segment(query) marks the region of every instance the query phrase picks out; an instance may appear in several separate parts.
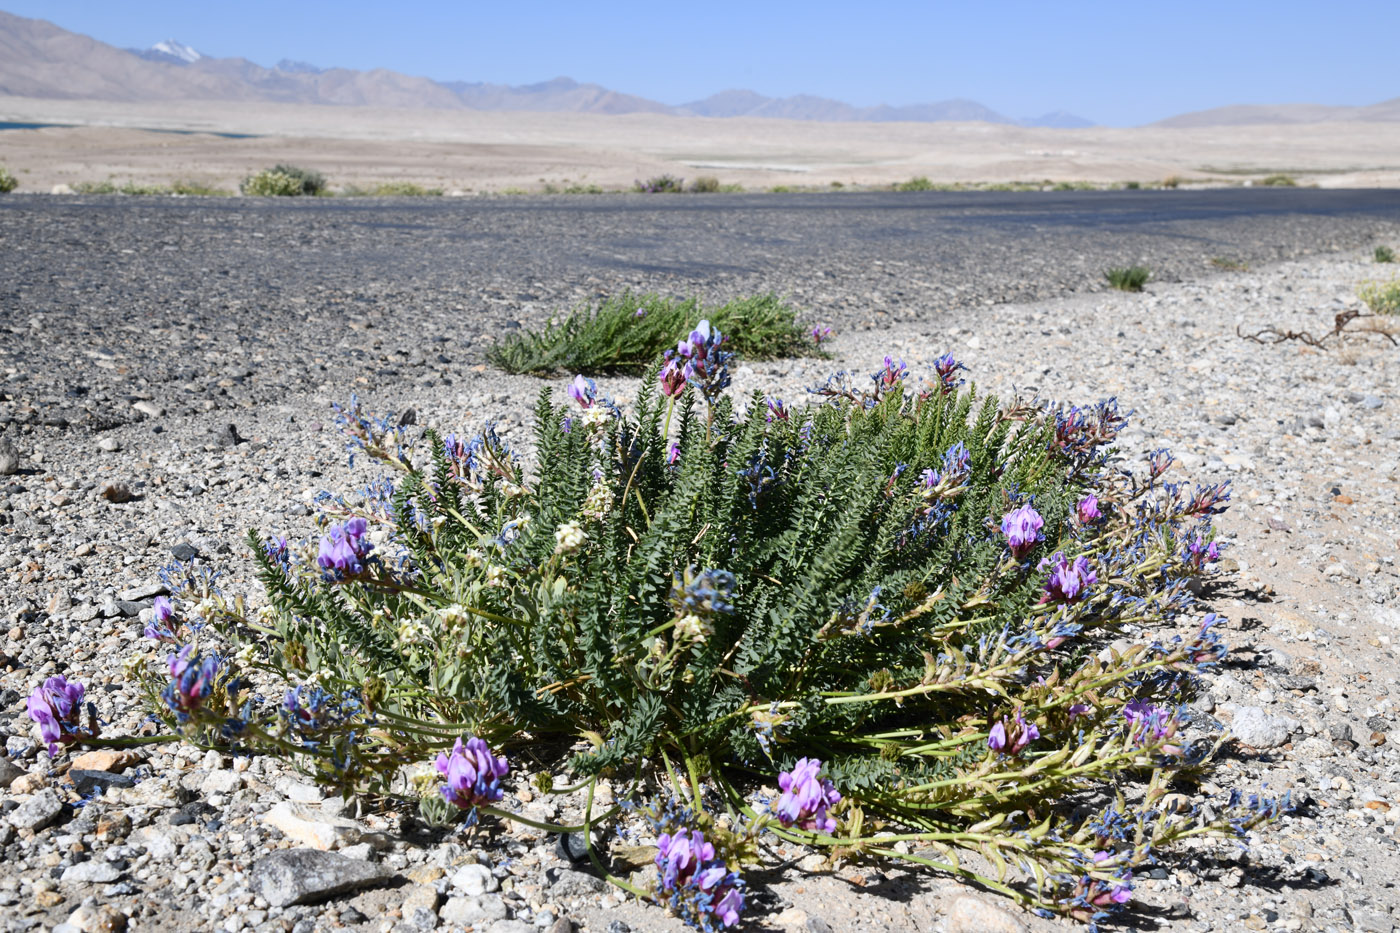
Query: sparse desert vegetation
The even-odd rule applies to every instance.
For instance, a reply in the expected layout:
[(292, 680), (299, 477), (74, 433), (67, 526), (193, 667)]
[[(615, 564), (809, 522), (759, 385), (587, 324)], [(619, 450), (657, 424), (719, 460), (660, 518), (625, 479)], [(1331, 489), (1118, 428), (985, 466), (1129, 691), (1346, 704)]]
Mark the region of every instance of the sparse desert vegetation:
[(1126, 267), (1116, 267), (1106, 270), (1105, 277), (1110, 287), (1118, 290), (1132, 292), (1140, 292), (1151, 277), (1150, 269), (1139, 265), (1133, 265)]
[(1365, 281), (1357, 289), (1357, 295), (1373, 313), (1390, 315), (1400, 313), (1400, 278), (1387, 281)]
[(0, 166), (0, 194), (13, 192), (18, 186), (18, 179), (10, 172), (4, 166)]
[(327, 191), (326, 179), (320, 172), (288, 164), (278, 164), (272, 168), (261, 171), (247, 177), (240, 185), (240, 192), (248, 196), (268, 196), (287, 197), (324, 195)]

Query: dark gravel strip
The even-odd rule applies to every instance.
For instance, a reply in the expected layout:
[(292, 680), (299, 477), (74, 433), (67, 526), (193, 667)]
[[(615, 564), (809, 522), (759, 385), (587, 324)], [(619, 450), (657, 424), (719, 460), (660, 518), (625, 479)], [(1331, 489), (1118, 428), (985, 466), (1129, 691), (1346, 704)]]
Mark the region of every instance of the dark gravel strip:
[(1160, 280), (1198, 278), (1214, 257), (1257, 263), (1367, 244), (1400, 225), (1400, 191), (1231, 189), (1202, 191), (541, 197), (500, 199), (320, 200), (11, 196), (0, 200), (0, 368), (11, 371), (0, 399), (0, 425), (12, 419), (101, 429), (131, 421), (136, 400), (191, 413), (272, 400), (328, 382), (342, 387), (361, 374), (384, 384), (425, 370), (480, 365), (486, 346), (509, 328), (538, 325), (556, 310), (627, 288), (721, 299), (768, 289), (787, 294), (815, 320), (845, 331), (934, 316), (943, 311), (1102, 289), (1104, 268), (1141, 262)]

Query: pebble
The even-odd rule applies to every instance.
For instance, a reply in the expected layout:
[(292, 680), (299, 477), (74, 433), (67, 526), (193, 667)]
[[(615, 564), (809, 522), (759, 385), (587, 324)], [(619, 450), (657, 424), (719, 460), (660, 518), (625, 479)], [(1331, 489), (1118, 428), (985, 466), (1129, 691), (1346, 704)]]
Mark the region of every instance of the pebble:
[(83, 905), (73, 912), (65, 923), (83, 933), (124, 933), (128, 925), (128, 916), (110, 905), (89, 906)]
[(946, 933), (1027, 933), (1027, 928), (1020, 920), (1006, 910), (994, 906), (979, 898), (968, 895), (960, 895), (954, 899), (948, 910), (944, 926)]
[(1287, 742), (1292, 733), (1299, 728), (1297, 721), (1269, 714), (1259, 707), (1238, 707), (1230, 724), (1231, 730), (1237, 740), (1247, 746), (1264, 749), (1277, 747)]
[(14, 444), (8, 437), (0, 436), (0, 476), (9, 476), (18, 473), (20, 462), (20, 455)]
[(271, 906), (277, 907), (318, 902), (340, 894), (384, 883), (391, 877), (391, 872), (376, 864), (350, 859), (335, 853), (309, 849), (276, 850), (254, 862), (249, 871), (250, 887)]
[(440, 912), (440, 921), (451, 926), (464, 926), (468, 927), (504, 919), (509, 915), (506, 906), (500, 895), (489, 894), (481, 896), (457, 896), (449, 898)]
[(457, 870), (453, 875), (451, 881), (453, 886), (468, 896), (475, 896), (499, 890), (499, 881), (487, 866), (479, 864), (468, 864)]
[(62, 811), (64, 805), (54, 790), (44, 789), (31, 796), (7, 815), (7, 821), (16, 830), (34, 832), (46, 827), (56, 819)]

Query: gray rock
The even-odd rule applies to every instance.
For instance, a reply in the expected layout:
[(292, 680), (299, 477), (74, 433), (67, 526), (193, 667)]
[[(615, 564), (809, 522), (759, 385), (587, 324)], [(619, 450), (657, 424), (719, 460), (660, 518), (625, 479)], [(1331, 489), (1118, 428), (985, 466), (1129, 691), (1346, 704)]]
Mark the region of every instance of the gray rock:
[(133, 587), (123, 590), (117, 594), (119, 600), (135, 602), (153, 598), (160, 595), (165, 595), (170, 592), (164, 583), (154, 582)]
[(71, 865), (64, 870), (60, 879), (64, 883), (114, 883), (121, 877), (122, 871), (110, 862), (92, 860)]
[(537, 933), (536, 928), (524, 921), (511, 919), (497, 920), (488, 929), (488, 933)]
[(498, 895), (489, 894), (477, 897), (469, 897), (459, 896), (450, 898), (440, 912), (441, 921), (450, 926), (472, 926), (504, 919), (508, 916), (508, 911), (502, 898)]
[(136, 783), (134, 779), (130, 777), (105, 771), (93, 770), (70, 769), (68, 775), (80, 795), (86, 797), (96, 792), (104, 793), (113, 788), (126, 788), (133, 787)]
[(336, 853), (307, 849), (290, 849), (273, 852), (253, 863), (250, 870), (250, 887), (274, 907), (314, 903), (342, 894), (383, 883), (392, 876), (390, 871), (376, 864), (347, 858)]
[(559, 898), (585, 896), (603, 890), (606, 885), (604, 881), (592, 875), (583, 872), (566, 869), (560, 869), (554, 875), (550, 891), (552, 897)]
[(950, 933), (1026, 933), (1026, 926), (1009, 912), (986, 902), (976, 897), (961, 895), (953, 901), (946, 918), (945, 929)]
[(184, 561), (192, 560), (200, 554), (199, 549), (193, 545), (187, 542), (182, 542), (173, 546), (170, 550), (171, 555), (177, 560)]
[(11, 440), (6, 437), (0, 437), (0, 475), (12, 475), (18, 472), (20, 460), (18, 451)]
[(52, 823), (62, 811), (63, 804), (54, 790), (47, 788), (33, 795), (8, 815), (8, 822), (15, 829), (21, 831), (27, 830), (36, 832)]
[(0, 789), (6, 789), (12, 784), (14, 780), (26, 773), (24, 769), (20, 767), (13, 762), (6, 756), (0, 755)]
[(559, 858), (575, 862), (587, 859), (588, 851), (586, 836), (580, 832), (559, 835), (555, 837), (555, 853)]
[(451, 879), (453, 886), (470, 897), (478, 896), (498, 890), (499, 882), (487, 866), (479, 864), (469, 864), (462, 867), (455, 872)]
[(1231, 724), (1231, 731), (1240, 743), (1256, 748), (1272, 748), (1280, 746), (1287, 742), (1290, 736), (1299, 726), (1297, 721), (1269, 714), (1259, 707), (1248, 706), (1237, 709)]

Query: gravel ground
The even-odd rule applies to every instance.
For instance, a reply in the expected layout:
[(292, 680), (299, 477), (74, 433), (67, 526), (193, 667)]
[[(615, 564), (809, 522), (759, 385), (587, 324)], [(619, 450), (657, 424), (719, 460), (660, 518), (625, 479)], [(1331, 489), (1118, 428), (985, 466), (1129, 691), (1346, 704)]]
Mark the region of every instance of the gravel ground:
[[(158, 570), (176, 549), (227, 569), (226, 590), (252, 589), (239, 538), (247, 526), (299, 536), (312, 530), (311, 493), (361, 482), (372, 474), (346, 464), (326, 407), (354, 390), (380, 411), (415, 407), (419, 423), (469, 428), (496, 417), (507, 440), (528, 443), (528, 408), (543, 380), (504, 376), (481, 365), (482, 346), (510, 321), (538, 322), (555, 305), (624, 286), (694, 289), (710, 297), (762, 287), (790, 292), (815, 320), (836, 326), (835, 359), (741, 365), (733, 391), (767, 390), (793, 399), (833, 368), (873, 369), (888, 351), (919, 367), (952, 349), (982, 388), (1087, 401), (1114, 394), (1137, 413), (1122, 442), (1131, 452), (1171, 446), (1184, 479), (1235, 481), (1236, 504), (1221, 520), (1230, 572), (1204, 599), (1231, 619), (1232, 658), (1199, 708), (1239, 733), (1218, 780), (1222, 788), (1290, 790), (1309, 804), (1259, 837), (1247, 854), (1219, 847), (1138, 880), (1139, 907), (1123, 929), (1391, 930), (1399, 924), (1400, 725), (1394, 639), (1400, 638), (1400, 428), (1400, 352), (1378, 336), (1357, 336), (1324, 353), (1293, 343), (1264, 347), (1237, 338), (1235, 324), (1328, 330), (1335, 312), (1356, 307), (1354, 285), (1382, 269), (1366, 261), (1372, 240), (1400, 242), (1400, 225), (1383, 219), (1285, 215), (1202, 224), (1194, 234), (1127, 229), (1105, 241), (1153, 243), (1151, 265), (1178, 271), (1140, 295), (1100, 293), (986, 304), (1023, 294), (1025, 281), (979, 269), (954, 246), (936, 268), (918, 256), (938, 247), (911, 234), (876, 236), (856, 216), (812, 221), (832, 242), (794, 244), (753, 265), (732, 249), (733, 275), (643, 269), (636, 259), (589, 273), (585, 248), (625, 250), (626, 212), (599, 215), (593, 237), (548, 226), (575, 215), (544, 206), (508, 213), (437, 213), (427, 231), (365, 232), (368, 214), (194, 205), (177, 209), (123, 201), (51, 208), (1, 208), (0, 370), (0, 732), (9, 754), (0, 769), (0, 929), (262, 930), (678, 930), (658, 909), (623, 901), (577, 865), (557, 839), (514, 828), (444, 843), (404, 833), (398, 814), (363, 812), (321, 794), (278, 765), (165, 746), (52, 763), (31, 735), (22, 697), (54, 671), (86, 681), (111, 734), (137, 729), (142, 719), (121, 666), (139, 641)], [(1002, 910), (996, 901), (936, 876), (859, 866), (812, 874), (780, 872), (754, 877), (768, 930), (1043, 930), (1075, 927)], [(1108, 248), (1089, 224), (1028, 233), (1023, 260), (1086, 285)], [(507, 802), (535, 815), (570, 820), (582, 802), (522, 793)], [(1228, 239), (1254, 271), (1191, 275)], [(558, 235), (531, 267), (523, 239)], [(693, 257), (704, 264), (721, 235), (701, 231)], [(606, 379), (603, 388), (625, 403), (636, 383)], [(778, 221), (753, 214), (746, 229), (770, 236)], [(643, 241), (665, 221), (633, 215)], [(712, 223), (733, 230), (741, 223), (717, 210)], [(847, 224), (844, 240), (820, 224)], [(115, 483), (132, 498), (109, 502)]]

